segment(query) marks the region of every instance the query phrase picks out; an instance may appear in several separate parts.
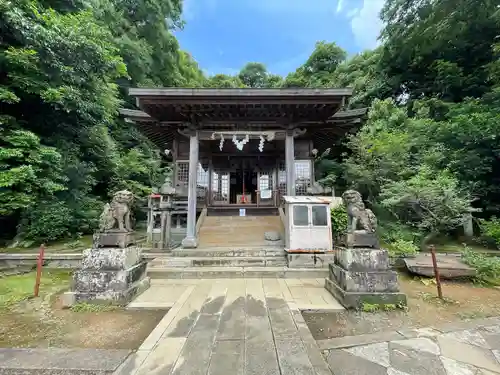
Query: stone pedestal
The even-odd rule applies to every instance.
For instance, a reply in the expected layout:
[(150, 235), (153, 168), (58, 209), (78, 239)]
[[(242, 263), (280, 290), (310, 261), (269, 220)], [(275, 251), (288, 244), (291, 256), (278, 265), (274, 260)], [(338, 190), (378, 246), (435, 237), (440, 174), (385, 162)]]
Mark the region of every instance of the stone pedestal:
[(353, 248), (357, 247), (364, 248), (379, 248), (379, 244), (378, 239), (375, 233), (368, 232), (364, 230), (358, 230), (352, 231), (346, 234), (344, 243), (347, 248)]
[(329, 277), (325, 282), (325, 288), (347, 308), (361, 309), (364, 304), (384, 305), (389, 304), (393, 304), (398, 306), (406, 305), (406, 296), (399, 292), (399, 288), (396, 271), (390, 270), (388, 251), (382, 249), (364, 248), (348, 248), (338, 250), (335, 259), (335, 263), (329, 264)]
[(110, 248), (88, 249), (83, 252), (82, 268), (75, 273), (73, 277), (73, 288), (74, 302), (86, 301), (89, 302), (98, 302), (120, 304), (126, 304), (137, 295), (149, 287), (149, 279), (145, 277), (147, 264), (142, 257), (141, 251), (138, 247), (116, 248)]
[(99, 247), (114, 247), (125, 248), (133, 244), (135, 239), (133, 232), (113, 231), (102, 233), (95, 233), (95, 239)]

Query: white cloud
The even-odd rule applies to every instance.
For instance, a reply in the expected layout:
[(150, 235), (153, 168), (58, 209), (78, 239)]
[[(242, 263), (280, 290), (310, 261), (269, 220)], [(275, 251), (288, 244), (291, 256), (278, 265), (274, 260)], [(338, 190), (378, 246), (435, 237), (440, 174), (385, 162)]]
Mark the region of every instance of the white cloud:
[(365, 49), (370, 49), (374, 48), (378, 45), (379, 41), (377, 40), (383, 25), (382, 21), (380, 19), (379, 14), (386, 0), (363, 0), (363, 6), (355, 16), (351, 19), (351, 27), (357, 43), (360, 48)]
[(358, 8), (354, 8), (350, 10), (346, 13), (346, 17), (349, 19), (353, 18), (355, 16), (359, 13), (359, 9)]
[(340, 13), (342, 11), (343, 7), (344, 0), (338, 0), (336, 11), (336, 13)]
[(188, 21), (193, 19), (195, 16), (195, 7), (196, 7), (193, 0), (183, 0), (182, 3), (182, 13), (184, 20)]
[(198, 2), (195, 0), (182, 0), (182, 4), (183, 16), (184, 20), (189, 21), (194, 19), (202, 12), (214, 12), (218, 5), (218, 0), (206, 0), (202, 2)]

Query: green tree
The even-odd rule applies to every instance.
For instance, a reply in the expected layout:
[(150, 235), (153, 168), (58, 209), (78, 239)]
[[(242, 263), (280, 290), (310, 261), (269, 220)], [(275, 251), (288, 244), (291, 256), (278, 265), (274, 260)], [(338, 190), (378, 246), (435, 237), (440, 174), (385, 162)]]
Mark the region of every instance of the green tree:
[(381, 36), (383, 41), (381, 66), (390, 80), (395, 96), (405, 94), (412, 98), (431, 97), (436, 96), (444, 100), (458, 102), (467, 96), (480, 97), (489, 91), (492, 85), (488, 72), (487, 65), (494, 59), (492, 46), (496, 41), (500, 24), (497, 14), (498, 0), (444, 0), (440, 1), (426, 0), (388, 0), (381, 13), (385, 26)]
[(218, 74), (207, 78), (205, 83), (205, 87), (214, 88), (240, 88), (245, 87), (245, 85), (238, 76), (231, 76), (223, 74)]
[(372, 51), (365, 51), (338, 65), (331, 77), (330, 86), (337, 87), (349, 87), (353, 88), (353, 95), (349, 101), (349, 108), (362, 108), (370, 106), (374, 99), (384, 99), (388, 97), (392, 94), (392, 88), (387, 77), (380, 67), (381, 49), (379, 48)]
[(284, 87), (330, 87), (332, 82), (333, 75), (340, 64), (346, 60), (346, 52), (334, 43), (328, 43), (324, 41), (321, 41), (316, 43), (314, 50), (306, 62), (294, 72), (287, 75), (283, 84)]
[(241, 70), (238, 75), (239, 79), (248, 87), (255, 88), (262, 88), (267, 87), (268, 79), (268, 73), (266, 68), (264, 64), (255, 62), (251, 62), (246, 64)]
[(56, 149), (42, 145), (39, 138), (33, 133), (22, 129), (9, 129), (8, 119), (4, 118), (0, 125), (0, 216), (14, 214), (18, 211), (32, 207), (40, 197), (51, 197), (57, 192), (66, 189), (66, 179), (62, 172), (61, 156)]
[(416, 174), (408, 179), (386, 183), (382, 187), (380, 196), (382, 205), (402, 221), (417, 228), (427, 234), (424, 243), (435, 235), (454, 229), (462, 224), (464, 215), (471, 211), (471, 197), (461, 189), (458, 180), (445, 170), (436, 171), (427, 166), (421, 166)]

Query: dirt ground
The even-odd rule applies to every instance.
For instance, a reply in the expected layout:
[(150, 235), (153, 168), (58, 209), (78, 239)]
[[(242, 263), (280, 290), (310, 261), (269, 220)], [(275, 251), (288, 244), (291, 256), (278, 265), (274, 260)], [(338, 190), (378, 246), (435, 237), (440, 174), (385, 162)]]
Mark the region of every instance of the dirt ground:
[(412, 278), (402, 274), (399, 279), (401, 290), (408, 296), (408, 307), (407, 311), (356, 312), (350, 311), (335, 313), (312, 313), (304, 312), (303, 315), (315, 339), (319, 340), (337, 337), (372, 333), (395, 330), (403, 328), (413, 328), (424, 327), (452, 322), (492, 316), (500, 316), (500, 290), (496, 288), (483, 287), (469, 283), (444, 281), (442, 286), (445, 303), (436, 298), (436, 284), (425, 285), (420, 278)]
[(42, 280), (40, 298), (26, 298), (33, 291), (33, 273), (8, 277), (0, 279), (0, 347), (19, 347), (44, 348), (48, 347), (71, 348), (128, 349), (137, 349), (166, 313), (166, 310), (151, 310), (131, 311), (120, 308), (104, 308), (91, 305), (79, 305), (79, 310), (62, 309), (59, 297), (61, 293), (69, 287), (70, 275), (61, 271), (49, 272), (45, 271)]
[(29, 347), (88, 348), (111, 349), (137, 349), (165, 314), (166, 310), (138, 311), (117, 310), (98, 312), (76, 312), (69, 310), (62, 310), (57, 305), (52, 308), (34, 309), (23, 304), (24, 308), (0, 312), (0, 347)]

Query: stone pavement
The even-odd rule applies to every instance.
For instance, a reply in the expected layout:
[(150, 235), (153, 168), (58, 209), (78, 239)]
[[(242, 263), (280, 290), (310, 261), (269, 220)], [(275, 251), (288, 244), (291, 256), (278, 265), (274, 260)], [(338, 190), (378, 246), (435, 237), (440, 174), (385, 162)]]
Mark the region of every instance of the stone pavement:
[[(185, 292), (201, 285), (225, 284), (228, 289), (234, 282), (241, 287), (235, 292), (244, 297), (246, 295), (245, 280), (251, 279), (153, 279), (151, 282), (151, 287), (129, 304), (128, 308), (134, 309), (151, 308), (171, 308)], [(344, 309), (324, 287), (325, 278), (316, 278), (314, 279), (269, 279), (256, 279), (258, 283), (262, 282), (267, 285), (271, 284), (279, 287), (282, 294), (288, 298), (286, 302), (294, 302), (300, 310), (309, 310), (336, 311)]]
[(229, 279), (181, 280), (154, 280), (151, 288), (132, 303), (130, 308), (144, 308), (169, 307), (169, 311), (135, 354), (129, 356), (113, 375), (234, 375), (418, 375), (500, 375), (500, 318), (491, 318), (431, 328), (412, 329), (315, 341), (301, 314), (302, 309), (337, 311), (343, 309), (323, 288), (324, 279)]
[[(407, 330), (378, 334), (347, 337), (318, 341), (319, 347), (323, 349), (323, 353), (330, 367), (335, 375), (489, 375), (500, 374), (500, 319), (495, 318), (447, 325), (441, 327)], [(328, 350), (329, 346), (336, 349)]]
[(131, 308), (171, 307), (169, 311), (141, 346), (138, 351), (129, 357), (114, 374), (119, 375), (189, 375), (193, 374), (208, 375), (275, 375), (283, 374), (292, 375), (332, 375), (298, 308), (340, 310), (341, 306), (323, 289), (324, 279), (218, 279), (194, 280), (154, 280), (151, 288), (131, 304)]

